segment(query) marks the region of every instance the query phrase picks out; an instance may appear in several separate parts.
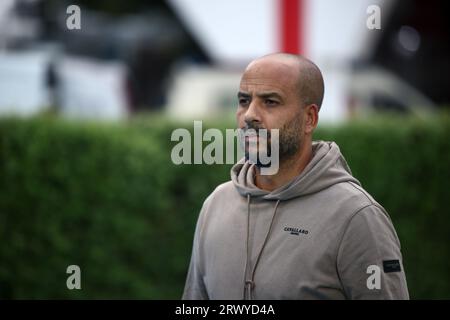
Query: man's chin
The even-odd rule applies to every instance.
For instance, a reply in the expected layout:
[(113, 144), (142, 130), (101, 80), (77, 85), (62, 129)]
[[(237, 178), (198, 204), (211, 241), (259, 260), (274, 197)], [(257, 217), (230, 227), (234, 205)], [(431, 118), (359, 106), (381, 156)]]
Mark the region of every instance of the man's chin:
[(253, 158), (256, 158), (259, 154), (268, 156), (270, 155), (270, 151), (268, 154), (268, 151), (266, 149), (250, 148), (246, 148), (245, 153), (245, 154), (249, 156), (253, 156)]
[(259, 154), (257, 149), (253, 149), (255, 150), (246, 150), (245, 153), (245, 160), (255, 164), (259, 166), (266, 166), (260, 163), (260, 154), (266, 157), (271, 155), (267, 154), (267, 150), (262, 150)]

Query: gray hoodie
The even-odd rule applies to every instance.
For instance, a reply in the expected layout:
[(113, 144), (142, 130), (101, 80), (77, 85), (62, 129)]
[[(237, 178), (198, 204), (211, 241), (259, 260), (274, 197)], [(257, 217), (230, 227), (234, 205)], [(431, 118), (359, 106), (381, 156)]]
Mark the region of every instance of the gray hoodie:
[(197, 222), (190, 265), (182, 299), (409, 299), (400, 249), (400, 243), (388, 214), (361, 186), (358, 180), (353, 177), (349, 168), (337, 145), (333, 142), (313, 141), (313, 157), (301, 174), (285, 185), (271, 192), (259, 189), (253, 182), (255, 166), (241, 160), (231, 170), (232, 181), (219, 185), (205, 201)]

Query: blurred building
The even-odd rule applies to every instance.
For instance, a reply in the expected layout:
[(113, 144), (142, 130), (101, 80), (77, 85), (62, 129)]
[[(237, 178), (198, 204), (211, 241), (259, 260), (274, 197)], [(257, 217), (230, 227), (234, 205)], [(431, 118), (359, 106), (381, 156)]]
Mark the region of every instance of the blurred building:
[[(326, 90), (321, 116), (323, 122), (332, 122), (389, 111), (405, 114), (429, 114), (441, 107), (449, 106), (450, 94), (448, 90), (450, 78), (448, 3), (444, 1), (433, 0), (426, 3), (415, 0), (244, 0), (212, 1), (208, 0), (102, 1), (78, 0), (1, 0), (0, 8), (0, 114), (14, 114), (29, 115), (48, 110), (70, 117), (105, 119), (122, 119), (135, 112), (149, 110), (166, 110), (171, 116), (192, 119), (235, 111), (240, 76), (246, 64), (255, 57), (278, 51), (304, 54), (318, 64), (324, 75)], [(76, 3), (81, 9), (81, 30), (69, 30), (66, 25), (67, 7)], [(371, 5), (380, 9), (380, 29), (368, 29), (367, 22), (373, 14)]]

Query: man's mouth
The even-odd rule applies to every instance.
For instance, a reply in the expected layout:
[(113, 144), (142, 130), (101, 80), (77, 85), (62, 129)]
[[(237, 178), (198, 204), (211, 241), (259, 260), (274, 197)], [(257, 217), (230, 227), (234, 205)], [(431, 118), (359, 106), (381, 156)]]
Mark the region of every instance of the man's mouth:
[(261, 128), (262, 129), (243, 129), (243, 132), (246, 137), (261, 137), (265, 138), (267, 136), (268, 139), (270, 136), (270, 130), (265, 129)]
[(249, 136), (245, 136), (245, 140), (246, 142), (251, 141), (257, 141), (259, 140), (259, 136), (257, 135), (251, 135)]
[(270, 137), (266, 137), (263, 135), (256, 135), (252, 134), (254, 135), (246, 135), (245, 138), (245, 142), (248, 143), (253, 143), (257, 142), (258, 143), (265, 140), (266, 141), (270, 141)]

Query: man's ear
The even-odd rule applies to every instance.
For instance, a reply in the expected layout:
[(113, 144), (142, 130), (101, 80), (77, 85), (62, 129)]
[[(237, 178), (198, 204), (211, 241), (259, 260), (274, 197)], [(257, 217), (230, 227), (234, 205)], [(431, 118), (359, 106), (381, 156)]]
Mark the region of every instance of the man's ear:
[(305, 125), (304, 130), (305, 130), (305, 134), (312, 134), (315, 129), (317, 126), (319, 117), (318, 112), (319, 114), (319, 108), (316, 104), (312, 104), (307, 106), (304, 108)]

